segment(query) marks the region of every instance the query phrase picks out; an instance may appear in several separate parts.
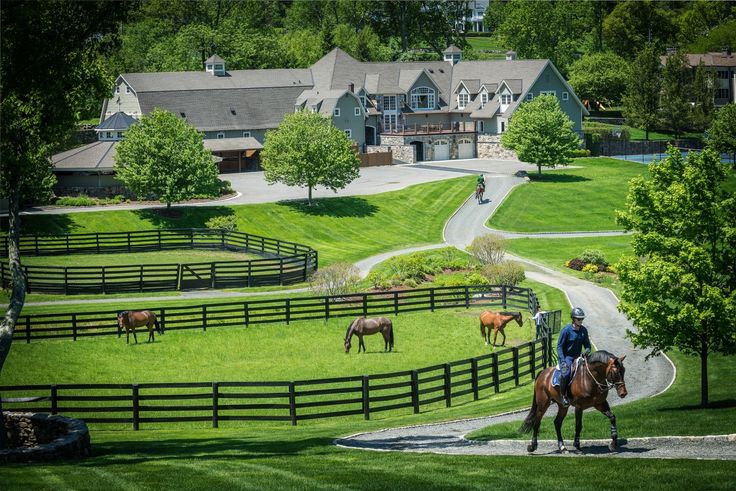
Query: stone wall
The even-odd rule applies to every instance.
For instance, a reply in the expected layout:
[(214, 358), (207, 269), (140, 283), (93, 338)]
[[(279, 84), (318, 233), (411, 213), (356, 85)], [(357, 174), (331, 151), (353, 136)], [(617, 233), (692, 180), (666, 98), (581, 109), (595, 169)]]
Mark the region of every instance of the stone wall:
[(402, 137), (387, 137), (381, 136), (381, 145), (371, 145), (366, 147), (366, 153), (387, 152), (393, 152), (393, 164), (411, 164), (415, 163), (415, 151), (413, 146), (404, 144)]
[(478, 135), (477, 140), (477, 154), (478, 158), (485, 159), (514, 160), (518, 160), (518, 158), (514, 151), (503, 148), (500, 142), (500, 135)]
[(2, 414), (6, 436), (6, 444), (8, 448), (0, 449), (0, 463), (38, 461), (84, 458), (91, 454), (91, 447), (89, 431), (86, 425), (83, 421), (60, 416), (37, 413), (19, 413), (3, 412)]

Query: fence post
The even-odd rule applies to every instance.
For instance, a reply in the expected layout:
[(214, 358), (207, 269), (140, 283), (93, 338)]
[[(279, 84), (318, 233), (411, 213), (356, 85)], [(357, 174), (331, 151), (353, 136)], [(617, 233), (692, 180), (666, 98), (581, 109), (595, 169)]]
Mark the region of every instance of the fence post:
[(414, 414), (418, 414), (420, 412), (419, 403), (419, 396), (418, 389), (419, 391), (418, 376), (418, 372), (415, 370), (411, 370), (411, 393), (413, 409)]
[(279, 285), (283, 285), (283, 275), (284, 261), (283, 257), (280, 257), (279, 260)]
[(127, 247), (129, 254), (131, 251), (131, 236), (129, 231), (127, 234)]
[(26, 316), (26, 340), (27, 344), (30, 344), (31, 340), (31, 327), (30, 316)]
[(494, 388), (494, 393), (500, 393), (499, 375), (498, 358), (498, 353), (492, 353), (492, 377)]
[(507, 287), (506, 285), (502, 285), (502, 307), (505, 311), (507, 308)]
[(54, 415), (58, 413), (58, 386), (56, 385), (52, 385), (51, 388), (51, 411), (52, 415)]
[[(39, 253), (38, 237), (39, 236), (35, 235), (35, 245), (36, 255), (40, 254)], [(7, 251), (8, 244), (6, 238), (6, 248), (5, 248)]]
[(446, 403), (446, 407), (451, 407), (451, 379), (450, 364), (444, 364), (444, 394)]
[(207, 307), (208, 306), (204, 305), (202, 307), (202, 321), (203, 331), (206, 331), (207, 327)]
[(252, 286), (252, 261), (248, 261), (248, 271), (247, 282), (247, 286), (250, 287)]
[(249, 323), (249, 306), (248, 302), (244, 302), (243, 306), (244, 312), (244, 316), (245, 326), (248, 327)]
[(99, 235), (99, 233), (96, 233), (96, 248), (98, 255), (100, 252)]
[(514, 378), (515, 386), (519, 386), (519, 351), (517, 346), (512, 346), (513, 366), (513, 374)]
[(285, 301), (285, 308), (286, 324), (289, 325), (290, 321), (290, 300), (288, 297)]
[(23, 268), (24, 270), (26, 281), (26, 293), (31, 293), (31, 285), (28, 274), (28, 266), (24, 266)]
[(225, 246), (225, 230), (223, 229), (220, 230), (221, 236), (221, 247), (224, 248)]
[(77, 314), (73, 312), (72, 317), (72, 326), (73, 340), (76, 341), (77, 339)]
[(160, 311), (160, 324), (161, 332), (165, 334), (166, 328), (166, 313), (165, 308), (161, 308)]
[(104, 266), (102, 266), (102, 291), (103, 293), (107, 293), (106, 290), (106, 267)]
[(142, 265), (140, 265), (139, 272), (139, 288), (140, 292), (143, 292), (143, 283), (144, 285), (143, 278), (143, 274), (144, 266)]
[(68, 268), (66, 267), (64, 267), (64, 294), (67, 295), (68, 295)]
[(394, 291), (396, 292), (393, 292), (394, 303), (394, 307), (395, 315), (399, 316), (399, 309), (398, 296), (398, 292)]
[(161, 231), (159, 228), (157, 231), (158, 245), (158, 249), (161, 250), (162, 248)]
[(435, 308), (435, 290), (434, 288), (430, 288), (430, 311), (433, 312), (434, 312)]
[(296, 402), (295, 388), (295, 384), (293, 381), (289, 383), (289, 408), (292, 427), (297, 425)]
[(362, 380), (362, 401), (364, 420), (370, 420), (369, 395), (369, 375), (363, 375)]
[(212, 395), (213, 399), (212, 402), (213, 406), (212, 413), (212, 424), (213, 428), (219, 428), (219, 422), (218, 420), (219, 416), (219, 384), (216, 382), (212, 382)]
[(139, 405), (139, 388), (138, 384), (132, 384), (132, 391), (133, 413), (133, 428), (135, 431), (139, 430), (139, 414), (140, 410)]
[(330, 316), (330, 310), (329, 297), (325, 296), (324, 299), (325, 319), (325, 320), (329, 320)]
[(478, 360), (475, 358), (471, 358), (471, 381), (474, 401), (479, 399), (479, 395), (478, 366)]
[(363, 306), (362, 304), (363, 310), (363, 316), (367, 316), (368, 315), (367, 300), (367, 294), (364, 293), (363, 296), (362, 300)]
[(464, 287), (465, 301), (465, 306), (467, 310), (469, 307), (469, 288), (467, 285)]
[(216, 288), (216, 263), (212, 262), (210, 266), (211, 282), (211, 288), (214, 289)]
[(530, 347), (530, 371), (532, 379), (536, 378), (534, 377), (536, 366), (536, 359), (535, 361), (536, 353), (536, 341), (534, 341), (529, 343)]

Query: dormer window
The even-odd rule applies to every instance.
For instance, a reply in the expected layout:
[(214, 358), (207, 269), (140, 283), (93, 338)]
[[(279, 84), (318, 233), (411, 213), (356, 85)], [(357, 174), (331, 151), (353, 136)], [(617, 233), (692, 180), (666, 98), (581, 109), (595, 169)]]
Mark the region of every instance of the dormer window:
[(489, 97), (488, 93), (484, 91), (484, 92), (481, 93), (481, 108), (485, 106), (489, 99)]
[(361, 104), (363, 108), (366, 108), (366, 97), (365, 93), (361, 93), (359, 96), (359, 99)]
[(217, 139), (224, 139), (225, 137), (225, 133), (223, 132), (218, 132), (217, 135)]
[(410, 96), (410, 107), (414, 110), (431, 110), (435, 108), (435, 90), (428, 87), (419, 87), (412, 90)]
[(512, 98), (511, 94), (502, 94), (500, 100), (501, 98), (501, 105), (509, 105), (511, 102)]
[(470, 98), (469, 94), (463, 88), (463, 91), (458, 94), (458, 109), (465, 109), (468, 104), (469, 104)]

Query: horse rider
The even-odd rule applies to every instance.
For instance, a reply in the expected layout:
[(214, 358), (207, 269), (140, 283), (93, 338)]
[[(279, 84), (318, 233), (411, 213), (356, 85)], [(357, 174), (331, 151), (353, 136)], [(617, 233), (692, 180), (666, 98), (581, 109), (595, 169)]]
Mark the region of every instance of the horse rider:
[(570, 369), (574, 360), (581, 355), (583, 348), (585, 348), (585, 356), (589, 355), (591, 350), (591, 345), (587, 328), (582, 324), (585, 314), (581, 308), (576, 307), (571, 310), (571, 323), (564, 327), (560, 333), (557, 345), (557, 351), (560, 368), (560, 389), (561, 401), (564, 406), (568, 407), (570, 403), (567, 397), (567, 389), (570, 373)]
[(479, 174), (477, 178), (477, 186), (482, 186), (483, 191), (485, 191), (485, 178), (483, 174)]

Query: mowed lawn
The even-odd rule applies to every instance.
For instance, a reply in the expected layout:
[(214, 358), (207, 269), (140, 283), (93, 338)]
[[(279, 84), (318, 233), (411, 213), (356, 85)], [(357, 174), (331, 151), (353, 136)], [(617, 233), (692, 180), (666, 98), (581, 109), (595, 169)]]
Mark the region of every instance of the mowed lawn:
[(382, 252), (416, 245), (442, 242), (442, 230), (447, 219), (467, 197), (472, 186), (472, 176), (421, 184), (396, 191), (374, 195), (318, 199), (309, 207), (304, 200), (251, 205), (175, 208), (182, 213), (177, 217), (164, 217), (154, 210), (129, 210), (24, 216), (23, 234), (50, 234), (112, 232), (169, 228), (203, 228), (209, 219), (216, 216), (231, 215), (236, 217), (239, 231), (308, 245), (319, 252), (320, 267), (338, 261), (355, 261)]
[(178, 264), (205, 263), (219, 261), (243, 261), (261, 259), (258, 255), (215, 250), (172, 250), (168, 251), (137, 252), (132, 254), (123, 253), (115, 254), (92, 254), (48, 256), (23, 256), (23, 265), (46, 266), (86, 266), (91, 267), (131, 265)]
[(541, 178), (534, 171), (530, 174), (531, 182), (526, 185), (516, 187), (489, 220), (489, 227), (501, 230), (520, 232), (604, 231), (622, 229), (615, 222), (615, 209), (623, 209), (628, 191), (628, 182), (636, 176), (648, 176), (647, 167), (641, 164), (606, 158), (575, 158), (569, 168), (562, 167), (554, 170), (543, 170)]

